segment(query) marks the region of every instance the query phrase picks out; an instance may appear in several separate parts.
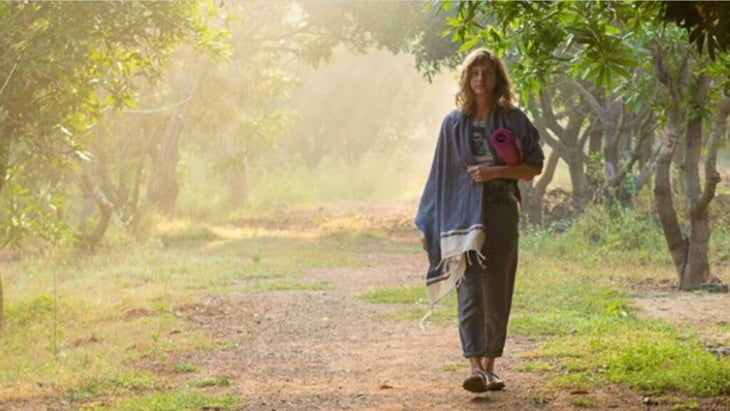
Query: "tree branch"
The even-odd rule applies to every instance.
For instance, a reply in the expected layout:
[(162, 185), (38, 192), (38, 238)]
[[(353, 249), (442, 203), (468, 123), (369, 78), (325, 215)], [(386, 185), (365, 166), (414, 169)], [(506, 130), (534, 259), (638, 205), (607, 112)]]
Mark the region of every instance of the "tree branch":
[(148, 109), (124, 109), (123, 112), (133, 114), (152, 114), (174, 109), (178, 107), (186, 104), (192, 100), (193, 95), (191, 92), (191, 95), (184, 99), (178, 102), (173, 103), (169, 105), (156, 108)]
[(101, 189), (97, 185), (88, 171), (84, 171), (80, 176), (82, 190), (85, 195), (91, 198), (100, 210), (101, 216), (94, 231), (81, 237), (82, 241), (87, 245), (93, 247), (98, 243), (105, 233), (112, 216), (114, 209), (114, 204), (109, 200)]
[(727, 117), (730, 115), (730, 98), (726, 97), (719, 102), (719, 107), (712, 120), (712, 128), (708, 139), (707, 156), (705, 164), (705, 186), (701, 195), (697, 203), (696, 210), (697, 213), (705, 213), (715, 194), (717, 185), (721, 180), (720, 176), (716, 168), (717, 153), (720, 140), (725, 133)]
[(20, 56), (18, 56), (18, 58), (11, 69), (10, 72), (6, 78), (5, 81), (0, 89), (0, 94), (1, 96), (3, 92), (7, 86), (18, 64), (19, 59), (20, 61)]
[(606, 125), (610, 122), (608, 115), (607, 110), (602, 107), (600, 103), (593, 94), (588, 91), (581, 83), (574, 79), (573, 79), (572, 83), (578, 90), (581, 95), (586, 99), (589, 104), (593, 109), (600, 120)]

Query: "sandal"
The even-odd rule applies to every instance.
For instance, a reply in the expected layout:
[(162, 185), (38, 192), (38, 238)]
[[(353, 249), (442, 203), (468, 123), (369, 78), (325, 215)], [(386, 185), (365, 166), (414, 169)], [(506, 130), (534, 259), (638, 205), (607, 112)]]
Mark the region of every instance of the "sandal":
[(485, 388), (490, 391), (496, 391), (501, 390), (505, 387), (505, 383), (495, 374), (492, 372), (484, 372)]
[(486, 375), (481, 371), (474, 371), (469, 377), (464, 380), (463, 384), (463, 388), (468, 391), (474, 393), (482, 393), (488, 390)]

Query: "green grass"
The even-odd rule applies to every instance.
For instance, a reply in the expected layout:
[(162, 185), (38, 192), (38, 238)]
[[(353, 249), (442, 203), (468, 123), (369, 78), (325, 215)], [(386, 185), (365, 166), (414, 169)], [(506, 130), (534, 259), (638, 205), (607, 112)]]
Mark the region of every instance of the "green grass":
[(206, 393), (194, 391), (169, 391), (165, 392), (121, 399), (108, 404), (94, 404), (80, 408), (84, 411), (135, 411), (139, 410), (154, 411), (167, 411), (171, 410), (182, 411), (197, 411), (202, 409), (221, 410), (235, 410), (240, 409), (239, 400), (229, 395), (217, 396)]
[(361, 298), (370, 303), (399, 304), (423, 304), (427, 303), (427, 298), (424, 287), (420, 286), (400, 286), (396, 287), (380, 287), (367, 291), (361, 295)]
[[(303, 281), (300, 277), (309, 269), (366, 266), (366, 255), (386, 243), (383, 231), (347, 218), (324, 218), (319, 232), (303, 232), (222, 225), (213, 226), (183, 221), (156, 220), (157, 228), (149, 228), (149, 238), (141, 245), (120, 239), (121, 235), (110, 233), (110, 240), (92, 254), (73, 252), (50, 259), (37, 256), (16, 261), (3, 273), (6, 328), (0, 342), (0, 400), (40, 395), (63, 396), (73, 402), (94, 403), (112, 397), (140, 397), (113, 404), (109, 409), (136, 409), (136, 400), (162, 404), (144, 409), (200, 409), (199, 404), (216, 404), (216, 397), (174, 394), (170, 396), (152, 392), (173, 390), (164, 374), (136, 374), (136, 363), (142, 360), (160, 364), (175, 374), (196, 372), (195, 366), (170, 362), (175, 353), (197, 350), (229, 350), (233, 343), (207, 335), (179, 314), (195, 304), (200, 295), (225, 295), (232, 292), (306, 292), (332, 289), (329, 283)], [(221, 386), (221, 380), (202, 381), (192, 384), (197, 387)], [(181, 408), (164, 406), (179, 402)]]
[(449, 294), (440, 300), (429, 314), (428, 307), (428, 299), (424, 285), (414, 285), (410, 286), (384, 287), (377, 288), (364, 292), (360, 297), (369, 303), (392, 304), (397, 305), (397, 308), (392, 312), (385, 315), (391, 318), (404, 321), (413, 321), (423, 319), (428, 313), (427, 323), (432, 323), (441, 326), (456, 325), (456, 300), (454, 292)]
[(214, 378), (209, 378), (197, 380), (193, 381), (190, 385), (195, 388), (216, 387), (226, 387), (231, 385), (230, 381), (224, 377), (212, 377)]
[(199, 371), (199, 369), (197, 366), (190, 364), (175, 364), (173, 367), (173, 372), (178, 373), (193, 373)]
[(69, 390), (63, 395), (68, 399), (74, 401), (83, 401), (94, 398), (101, 394), (106, 394), (121, 395), (139, 392), (158, 390), (165, 386), (165, 382), (153, 374), (146, 372), (132, 370), (119, 373), (105, 374), (95, 377), (89, 377), (85, 378)]
[[(714, 356), (704, 348), (696, 327), (680, 327), (662, 321), (640, 319), (630, 300), (641, 293), (630, 287), (635, 280), (673, 278), (674, 274), (661, 234), (648, 220), (628, 212), (612, 215), (605, 210), (590, 210), (564, 233), (537, 232), (522, 235), (521, 256), (509, 333), (538, 339), (542, 342), (537, 350), (530, 353), (520, 371), (547, 374), (555, 387), (586, 388), (619, 383), (641, 393), (681, 393), (681, 397), (670, 402), (680, 407), (692, 402), (692, 398), (730, 396), (730, 358)], [(395, 319), (413, 321), (422, 315), (426, 297), (424, 287), (400, 287), (367, 290), (362, 296), (367, 302), (397, 305), (389, 315)], [(437, 325), (455, 326), (456, 322), (456, 305), (453, 297), (444, 299), (432, 321)], [(569, 401), (574, 407), (593, 408), (598, 404), (593, 397), (574, 397)], [(727, 332), (727, 323), (721, 323), (709, 328), (717, 333)]]
[[(334, 285), (300, 278), (310, 269), (366, 267), (370, 253), (421, 253), (415, 235), (412, 241), (393, 240), (386, 229), (356, 215), (328, 216), (322, 215), (309, 230), (229, 224), (209, 225), (198, 222), (158, 220), (141, 246), (118, 235), (92, 255), (73, 253), (50, 258), (30, 257), (8, 264), (4, 271), (6, 329), (0, 342), (0, 399), (45, 396), (59, 397), (90, 410), (157, 409), (239, 408), (236, 398), (197, 391), (228, 386), (226, 378), (196, 378), (178, 387), (171, 382), (177, 375), (198, 373), (197, 365), (176, 362), (176, 354), (197, 350), (232, 350), (232, 342), (207, 335), (179, 314), (196, 305), (201, 294), (225, 299), (227, 293), (327, 291)], [(721, 321), (704, 329), (641, 319), (631, 299), (643, 294), (631, 287), (638, 280), (675, 278), (663, 241), (648, 220), (632, 214), (612, 215), (604, 210), (588, 210), (585, 219), (575, 220), (563, 234), (548, 230), (522, 234), (520, 263), (509, 333), (541, 342), (537, 348), (521, 358), (520, 372), (539, 373), (546, 387), (561, 389), (586, 388), (615, 384), (657, 397), (681, 409), (690, 409), (701, 397), (730, 396), (730, 358), (714, 356), (704, 348), (702, 338), (712, 334), (715, 344), (727, 346), (730, 324)], [(367, 303), (388, 305), (382, 316), (415, 323), (427, 313), (426, 287), (420, 283), (363, 290), (360, 298)], [(453, 292), (438, 303), (427, 325), (456, 327), (456, 298)], [(573, 407), (596, 408), (595, 397), (571, 397)], [(136, 369), (141, 360), (161, 365), (153, 371)], [(461, 371), (464, 364), (443, 364), (442, 372)], [(534, 397), (535, 405), (550, 402), (548, 394)]]
[(289, 279), (291, 280), (283, 280), (268, 282), (259, 282), (243, 288), (246, 291), (320, 291), (332, 289), (332, 286), (326, 282), (318, 282), (306, 283)]
[(589, 396), (575, 396), (570, 398), (569, 402), (573, 407), (580, 408), (595, 408), (598, 406), (598, 402), (596, 398)]

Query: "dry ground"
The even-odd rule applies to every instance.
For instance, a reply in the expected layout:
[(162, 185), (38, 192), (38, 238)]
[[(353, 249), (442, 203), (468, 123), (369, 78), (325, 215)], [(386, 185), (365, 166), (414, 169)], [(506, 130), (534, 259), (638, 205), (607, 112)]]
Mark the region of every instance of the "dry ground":
[[(422, 330), (416, 322), (400, 322), (388, 319), (386, 314), (394, 307), (364, 303), (357, 295), (372, 287), (420, 283), (423, 262), (420, 255), (400, 255), (371, 255), (369, 267), (358, 269), (321, 269), (306, 273), (307, 281), (327, 281), (334, 286), (328, 291), (248, 293), (202, 300), (191, 317), (217, 336), (235, 341), (237, 349), (233, 351), (190, 354), (179, 361), (199, 365), (212, 377), (227, 377), (233, 384), (226, 391), (241, 397), (244, 410), (503, 410), (572, 410), (571, 399), (579, 396), (596, 398), (599, 409), (634, 410), (657, 410), (672, 409), (669, 405), (646, 405), (642, 396), (625, 388), (605, 387), (586, 392), (551, 387), (540, 374), (517, 371), (527, 360), (520, 355), (534, 349), (539, 342), (517, 337), (508, 339), (506, 355), (498, 364), (498, 371), (508, 384), (504, 391), (475, 396), (463, 390), (460, 385), (467, 368), (452, 366), (463, 365), (456, 328), (442, 328), (431, 325)], [(730, 311), (730, 295), (682, 297), (686, 317), (692, 312), (705, 318), (708, 306), (723, 316)], [(671, 312), (660, 307), (672, 306), (664, 296), (642, 300), (641, 304), (651, 316)], [(705, 409), (722, 410), (720, 403), (707, 402)]]
[[(200, 297), (196, 303), (181, 309), (179, 313), (212, 335), (232, 342), (235, 349), (184, 353), (172, 359), (172, 363), (195, 365), (200, 371), (188, 374), (173, 373), (168, 365), (151, 362), (136, 365), (164, 375), (177, 387), (187, 387), (194, 378), (226, 378), (230, 386), (205, 388), (212, 393), (233, 395), (240, 398), (243, 410), (572, 410), (571, 401), (582, 398), (596, 400), (598, 410), (670, 410), (667, 404), (647, 404), (640, 394), (621, 387), (601, 387), (587, 391), (556, 388), (541, 373), (520, 371), (521, 366), (531, 360), (522, 356), (538, 346), (540, 341), (512, 336), (507, 343), (505, 357), (498, 362), (497, 371), (507, 384), (506, 390), (476, 396), (463, 390), (461, 383), (467, 372), (460, 351), (457, 328), (431, 325), (422, 330), (416, 321), (395, 321), (386, 315), (397, 308), (383, 304), (369, 304), (357, 297), (372, 287), (421, 284), (425, 260), (421, 254), (370, 254), (366, 268), (318, 269), (306, 271), (300, 281), (328, 282), (332, 288), (322, 291), (264, 291)], [(679, 295), (664, 291), (636, 302), (644, 314), (679, 321), (727, 317), (730, 310), (730, 295)], [(73, 409), (73, 405), (44, 399), (0, 405), (0, 410)], [(727, 410), (721, 400), (709, 400), (700, 406), (706, 410)]]

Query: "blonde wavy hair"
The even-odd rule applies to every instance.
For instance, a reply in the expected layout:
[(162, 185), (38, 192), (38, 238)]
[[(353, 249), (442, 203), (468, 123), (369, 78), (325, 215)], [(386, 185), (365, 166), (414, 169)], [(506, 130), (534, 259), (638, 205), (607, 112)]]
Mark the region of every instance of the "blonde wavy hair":
[(468, 54), (463, 61), (458, 84), (459, 89), (455, 96), (456, 105), (465, 115), (469, 116), (473, 114), (476, 107), (473, 94), (470, 88), (471, 70), (473, 66), (492, 64), (496, 71), (497, 78), (492, 103), (506, 110), (511, 110), (515, 108), (515, 95), (513, 91), (512, 85), (503, 63), (496, 54), (486, 49), (477, 49)]

